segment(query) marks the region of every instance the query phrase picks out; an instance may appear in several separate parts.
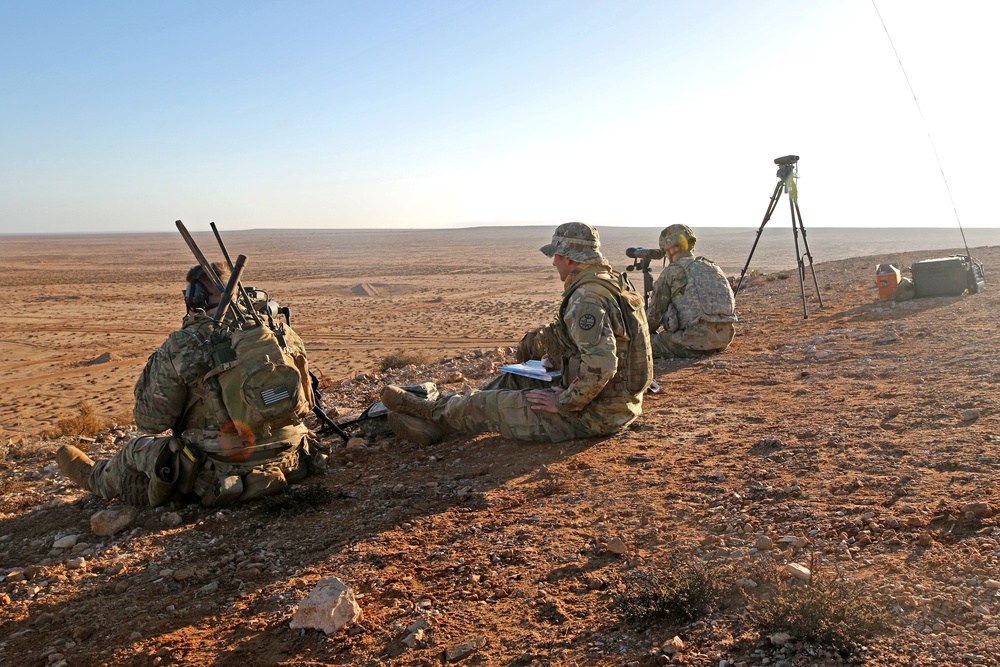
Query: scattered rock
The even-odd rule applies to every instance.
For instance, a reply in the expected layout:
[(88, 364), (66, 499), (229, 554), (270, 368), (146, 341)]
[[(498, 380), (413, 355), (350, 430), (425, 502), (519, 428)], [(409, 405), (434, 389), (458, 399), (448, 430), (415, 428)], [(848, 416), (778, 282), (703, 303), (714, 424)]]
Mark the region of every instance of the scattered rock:
[(809, 581), (811, 577), (811, 572), (805, 565), (798, 563), (788, 563), (782, 570), (785, 574), (805, 582)]
[(354, 592), (336, 577), (327, 577), (320, 580), (309, 594), (299, 605), (290, 623), (292, 629), (305, 628), (318, 629), (329, 635), (345, 626), (363, 620), (363, 613), (355, 598)]
[(457, 645), (446, 648), (444, 652), (444, 661), (450, 663), (460, 661), (467, 657), (486, 644), (486, 639), (480, 637)]
[(627, 546), (621, 538), (616, 536), (607, 543), (607, 550), (618, 555), (624, 554), (627, 550)]
[(774, 548), (773, 540), (769, 537), (765, 535), (766, 536), (760, 536), (755, 542), (754, 546), (759, 550), (764, 551), (768, 551)]
[(773, 645), (780, 646), (786, 644), (790, 642), (792, 638), (790, 634), (786, 632), (778, 632), (769, 636), (769, 639)]
[(55, 549), (65, 549), (74, 547), (78, 540), (78, 535), (68, 535), (55, 540), (52, 546)]
[(136, 508), (132, 507), (124, 507), (120, 509), (106, 509), (98, 512), (91, 516), (90, 521), (90, 526), (93, 533), (99, 536), (111, 536), (123, 530), (132, 524), (138, 513)]
[(175, 512), (165, 512), (160, 516), (160, 521), (165, 525), (169, 527), (177, 527), (183, 524), (183, 519), (179, 513)]
[(960, 512), (967, 518), (988, 518), (993, 516), (994, 512), (988, 503), (984, 502), (972, 502), (962, 506)]

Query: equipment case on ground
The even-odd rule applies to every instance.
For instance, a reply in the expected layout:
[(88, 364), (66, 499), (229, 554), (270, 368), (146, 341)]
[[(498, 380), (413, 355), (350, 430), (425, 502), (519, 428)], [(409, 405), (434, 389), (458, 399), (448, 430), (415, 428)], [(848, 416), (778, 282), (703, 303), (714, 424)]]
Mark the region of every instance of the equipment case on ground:
[(967, 259), (961, 256), (948, 257), (925, 260), (913, 263), (911, 269), (917, 298), (940, 296), (955, 296), (962, 295), (968, 287), (967, 275), (969, 270)]

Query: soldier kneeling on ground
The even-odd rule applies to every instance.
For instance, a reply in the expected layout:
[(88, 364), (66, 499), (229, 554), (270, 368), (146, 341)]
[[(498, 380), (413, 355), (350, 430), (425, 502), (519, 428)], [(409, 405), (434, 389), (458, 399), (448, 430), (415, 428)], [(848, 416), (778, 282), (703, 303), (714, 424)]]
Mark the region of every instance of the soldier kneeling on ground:
[[(106, 499), (120, 498), (130, 504), (157, 506), (193, 493), (205, 506), (221, 506), (274, 494), (326, 465), (327, 455), (320, 450), (312, 432), (302, 420), (315, 405), (303, 342), (287, 324), (262, 323), (242, 330), (234, 326), (234, 303), (218, 321), (213, 317), (223, 295), (201, 266), (194, 266), (186, 275), (185, 303), (188, 309), (181, 329), (173, 333), (149, 359), (135, 386), (134, 422), (141, 431), (156, 434), (172, 430), (173, 436), (145, 435), (132, 439), (110, 459), (94, 461), (75, 446), (61, 446), (55, 457), (63, 473), (82, 488)], [(227, 374), (238, 368), (240, 382), (257, 367), (258, 371), (251, 380), (270, 392), (267, 405), (277, 406), (264, 426), (233, 406), (233, 392), (225, 389)], [(268, 377), (259, 371), (284, 372), (277, 392), (267, 387)], [(214, 262), (211, 266), (223, 282), (231, 273), (226, 265)], [(253, 364), (254, 353), (279, 361)], [(219, 364), (220, 358), (240, 361), (236, 364)], [(252, 350), (243, 357), (242, 349)]]
[(722, 351), (728, 348), (735, 335), (735, 297), (729, 280), (718, 266), (704, 257), (695, 257), (692, 252), (697, 240), (692, 230), (684, 224), (673, 224), (664, 229), (659, 236), (659, 246), (666, 254), (669, 263), (655, 281), (647, 312), (654, 358), (695, 358)]

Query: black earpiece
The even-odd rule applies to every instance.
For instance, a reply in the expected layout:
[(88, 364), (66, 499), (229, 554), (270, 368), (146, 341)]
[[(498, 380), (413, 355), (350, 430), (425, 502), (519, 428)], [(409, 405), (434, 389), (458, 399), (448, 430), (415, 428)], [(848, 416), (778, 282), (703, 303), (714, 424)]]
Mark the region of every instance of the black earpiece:
[(209, 291), (202, 282), (196, 280), (188, 283), (187, 287), (183, 292), (186, 306), (190, 310), (201, 309), (206, 311), (209, 307)]

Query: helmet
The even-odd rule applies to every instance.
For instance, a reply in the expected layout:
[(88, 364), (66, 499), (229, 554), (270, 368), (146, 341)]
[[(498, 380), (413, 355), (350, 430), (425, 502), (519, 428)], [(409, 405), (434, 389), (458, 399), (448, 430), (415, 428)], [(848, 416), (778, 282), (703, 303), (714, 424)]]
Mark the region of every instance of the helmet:
[(659, 238), (659, 248), (665, 252), (670, 248), (676, 245), (680, 247), (682, 251), (687, 251), (692, 250), (697, 240), (694, 233), (687, 225), (681, 224), (672, 224), (662, 231)]

